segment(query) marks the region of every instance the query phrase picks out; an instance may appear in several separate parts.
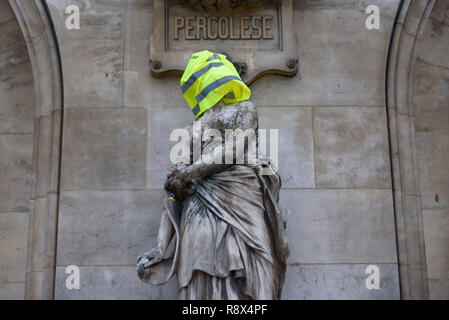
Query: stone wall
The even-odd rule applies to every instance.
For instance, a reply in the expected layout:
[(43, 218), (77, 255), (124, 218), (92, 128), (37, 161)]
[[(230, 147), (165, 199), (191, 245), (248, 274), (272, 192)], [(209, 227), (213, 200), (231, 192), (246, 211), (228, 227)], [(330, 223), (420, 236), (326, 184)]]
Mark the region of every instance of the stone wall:
[[(386, 54), (396, 6), (377, 0), (382, 9), (381, 30), (371, 32), (365, 28), (364, 1), (302, 1), (295, 5), (295, 30), (299, 41), (300, 73), (292, 79), (268, 75), (252, 84), (253, 100), (259, 111), (261, 128), (279, 128), (280, 142), (279, 167), (284, 182), (280, 201), (290, 212), (287, 229), (291, 250), (283, 299), (333, 298), (399, 298), (398, 274), (389, 159), (387, 119), (384, 105), (385, 67)], [(63, 139), (57, 261), (56, 298), (173, 298), (177, 297), (175, 283), (162, 287), (143, 285), (136, 277), (134, 269), (136, 256), (153, 246), (162, 207), (161, 197), (163, 181), (169, 166), (169, 134), (172, 129), (185, 126), (193, 118), (182, 96), (177, 78), (156, 79), (149, 74), (149, 37), (152, 31), (152, 1), (48, 1), (54, 19), (61, 48), (65, 90), (65, 109)], [(69, 31), (64, 28), (64, 8), (73, 2), (80, 5), (82, 30)], [(72, 264), (79, 265), (81, 272), (81, 290), (68, 291), (65, 287), (65, 267)], [(371, 263), (380, 267), (381, 290), (367, 290), (365, 286), (366, 268)]]
[[(282, 299), (377, 299), (426, 298), (428, 289), (419, 282), (427, 279), (420, 221), (422, 208), (430, 293), (431, 298), (447, 298), (449, 275), (447, 227), (449, 183), (447, 114), (448, 96), (448, 5), (443, 1), (405, 1), (397, 20), (399, 0), (299, 0), (294, 2), (295, 33), (298, 40), (299, 73), (291, 78), (272, 75), (262, 77), (251, 85), (252, 100), (258, 109), (261, 128), (279, 130), (279, 167), (282, 178), (281, 204), (289, 210), (287, 230), (291, 254)], [(0, 114), (0, 298), (23, 298), (25, 269), (28, 264), (26, 298), (86, 299), (177, 299), (175, 279), (165, 286), (144, 285), (137, 277), (135, 270), (136, 257), (153, 246), (162, 210), (162, 186), (169, 166), (170, 132), (189, 123), (193, 117), (181, 94), (178, 77), (155, 78), (150, 75), (149, 51), (153, 14), (152, 0), (47, 0), (59, 42), (64, 86), (64, 110), (60, 133), (57, 79), (53, 57), (47, 61), (37, 57), (41, 36), (49, 38), (47, 21), (42, 22), (48, 33), (40, 32), (38, 23), (30, 23), (31, 36), (21, 39), (18, 25), (4, 0), (0, 0), (0, 91), (2, 102)], [(65, 26), (65, 8), (73, 3), (81, 8), (81, 30), (67, 30)], [(365, 9), (368, 4), (378, 4), (381, 13), (380, 30), (365, 29)], [(81, 290), (67, 290), (65, 267), (76, 264), (80, 269)], [(380, 289), (368, 290), (365, 285), (368, 265), (377, 265), (380, 271)], [(26, 43), (31, 57), (36, 89), (43, 97), (34, 97), (31, 68), (27, 58)], [(34, 126), (33, 117), (38, 115), (34, 145), (35, 170), (31, 168)], [(28, 258), (25, 263), (28, 214), (31, 211)], [(11, 0), (17, 10), (24, 10), (29, 0)], [(46, 75), (52, 75), (55, 83), (47, 85)], [(59, 172), (59, 141), (62, 137), (62, 144)], [(41, 105), (35, 108), (40, 112), (33, 112), (35, 98)], [(29, 186), (37, 178), (34, 189)]]
[(29, 220), (32, 177), (32, 161), (34, 126), (34, 92), (32, 71), (27, 49), (21, 30), (7, 0), (0, 0), (0, 95), (1, 99), (0, 122), (0, 299), (23, 299), (25, 290), (25, 274), (27, 250), (28, 220)]
[(436, 4), (420, 39), (417, 44), (417, 57), (413, 85), (413, 105), (415, 117), (415, 128), (416, 150), (418, 163), (421, 201), (425, 241), (429, 291), (429, 298), (434, 299), (449, 299), (449, 257), (448, 253), (449, 237), (449, 107), (449, 2), (440, 0)]

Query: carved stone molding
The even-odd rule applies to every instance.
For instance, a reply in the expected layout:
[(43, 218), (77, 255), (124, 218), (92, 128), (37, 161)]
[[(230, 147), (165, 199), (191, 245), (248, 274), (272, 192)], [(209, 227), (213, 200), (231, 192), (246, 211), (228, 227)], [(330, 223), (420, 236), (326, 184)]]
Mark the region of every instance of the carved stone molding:
[(422, 214), (420, 204), (420, 191), (417, 169), (417, 163), (414, 136), (414, 116), (411, 105), (412, 99), (412, 89), (411, 84), (416, 61), (415, 44), (420, 37), (430, 14), (435, 4), (435, 0), (404, 0), (399, 9), (392, 34), (388, 59), (386, 97), (387, 101), (390, 140), (396, 231), (399, 271), (401, 299), (428, 299), (428, 288)]
[(31, 203), (31, 211), (28, 234), (27, 259), (25, 294), (25, 299), (52, 299), (54, 295), (54, 283), (55, 269), (59, 183), (60, 150), (62, 119), (62, 80), (55, 36), (52, 30), (51, 21), (46, 12), (45, 2), (40, 0), (9, 0), (21, 28), (27, 46), (32, 68), (35, 91), (35, 124), (33, 158), (33, 181)]
[(240, 1), (238, 5), (232, 5), (235, 1), (223, 1), (227, 6), (212, 5), (208, 7), (200, 3), (215, 3), (211, 1), (191, 1), (155, 0), (153, 14), (153, 31), (150, 44), (150, 55), (151, 71), (154, 76), (175, 75), (180, 76), (185, 69), (192, 53), (205, 49), (226, 54), (236, 67), (245, 83), (249, 85), (258, 78), (266, 74), (276, 74), (292, 76), (298, 72), (298, 58), (297, 43), (294, 31), (292, 0), (264, 1)]

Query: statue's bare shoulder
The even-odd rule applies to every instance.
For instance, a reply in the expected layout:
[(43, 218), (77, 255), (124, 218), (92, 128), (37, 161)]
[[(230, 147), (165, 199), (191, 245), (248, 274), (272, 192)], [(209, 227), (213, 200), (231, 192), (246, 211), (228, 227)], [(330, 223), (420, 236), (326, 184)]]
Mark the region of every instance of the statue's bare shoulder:
[(244, 129), (258, 129), (258, 115), (257, 110), (253, 103), (252, 102), (247, 100), (247, 101), (240, 102), (239, 105), (241, 109), (239, 116), (241, 117), (241, 128)]
[(205, 127), (217, 129), (223, 132), (227, 129), (240, 129), (244, 130), (249, 129), (258, 129), (258, 119), (257, 110), (253, 103), (249, 101), (240, 102), (231, 104), (222, 104), (211, 109), (206, 112), (201, 120)]

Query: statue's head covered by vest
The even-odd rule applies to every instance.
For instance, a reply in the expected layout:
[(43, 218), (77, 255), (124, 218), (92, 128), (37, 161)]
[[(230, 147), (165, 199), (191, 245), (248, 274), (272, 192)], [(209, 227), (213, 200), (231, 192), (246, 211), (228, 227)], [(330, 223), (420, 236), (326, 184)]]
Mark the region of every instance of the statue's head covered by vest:
[(222, 100), (226, 104), (244, 101), (249, 99), (251, 95), (251, 91), (241, 79), (233, 64), (227, 60), (225, 55), (211, 52), (207, 50), (203, 50), (192, 55), (188, 64), (180, 81), (183, 95), (190, 107), (196, 118), (215, 105)]

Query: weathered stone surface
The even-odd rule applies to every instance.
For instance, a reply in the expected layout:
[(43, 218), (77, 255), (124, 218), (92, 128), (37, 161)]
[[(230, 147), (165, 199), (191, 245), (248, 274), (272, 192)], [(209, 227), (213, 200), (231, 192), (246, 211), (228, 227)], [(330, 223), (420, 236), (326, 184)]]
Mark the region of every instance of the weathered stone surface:
[(337, 8), (354, 8), (357, 4), (357, 0), (305, 0), (301, 1), (293, 1), (293, 4), (295, 9), (304, 10), (320, 9)]
[(415, 37), (404, 31), (400, 34), (400, 38), (398, 41), (398, 50), (399, 52), (396, 63), (395, 82), (395, 95), (394, 107), (397, 108), (398, 112), (402, 114), (412, 114), (412, 110), (409, 109), (411, 105), (409, 99), (410, 98), (409, 91), (409, 82), (410, 74), (413, 68), (412, 57), (413, 59), (413, 50), (415, 45), (416, 39)]
[(412, 117), (407, 114), (396, 113), (397, 135), (399, 143), (398, 147), (400, 164), (399, 168), (400, 172), (400, 189), (409, 194), (417, 194), (418, 190), (418, 184), (417, 177), (415, 173), (416, 167), (416, 156), (414, 146), (415, 142), (413, 138), (415, 133), (413, 117)]
[(449, 280), (436, 280), (430, 279), (428, 280), (429, 286), (429, 299), (434, 300), (449, 300)]
[(80, 299), (83, 300), (113, 300), (117, 299), (124, 300), (133, 300), (142, 298), (143, 284), (138, 278), (134, 266), (110, 266), (86, 267), (80, 266), (80, 290), (74, 289), (70, 290), (66, 288), (65, 282), (68, 275), (65, 274), (65, 267), (57, 267), (56, 274), (55, 295), (55, 299), (60, 300)]
[[(27, 267), (27, 272), (32, 272), (41, 271), (45, 269), (52, 270), (55, 260), (55, 253), (56, 227), (57, 210), (58, 194), (52, 194), (47, 197), (35, 198), (32, 202), (33, 211), (30, 215), (30, 228), (28, 228), (30, 240), (28, 248)], [(47, 230), (44, 232), (41, 230)]]
[(278, 155), (278, 166), (279, 172), (282, 178), (282, 187), (315, 188), (315, 182), (314, 158), (313, 147), (312, 120), (312, 107), (258, 107), (259, 123), (259, 129), (266, 129), (267, 135), (267, 151), (269, 156), (269, 133), (270, 129), (278, 129), (278, 146), (279, 150)]
[(422, 31), (421, 27), (421, 23), (425, 17), (425, 12), (429, 3), (425, 1), (415, 1), (417, 2), (407, 4), (408, 8), (407, 14), (405, 18), (405, 24), (404, 26), (407, 33), (414, 37), (414, 36), (418, 35), (418, 31)]
[(126, 191), (120, 192), (78, 191), (62, 192), (60, 202), (57, 262), (58, 265), (133, 265), (139, 255), (151, 249), (154, 245), (159, 223), (163, 208), (162, 191), (156, 190), (148, 191)]
[[(164, 107), (182, 106), (189, 109), (187, 104), (182, 95), (178, 77), (156, 78), (151, 75), (149, 60), (149, 43), (152, 32), (152, 3), (146, 2), (145, 4), (135, 5), (126, 8), (125, 19), (126, 48), (124, 61), (125, 67), (124, 105), (129, 106), (148, 106), (155, 107), (166, 106)], [(184, 119), (189, 121), (193, 118), (189, 115)]]
[(449, 205), (449, 169), (447, 165), (449, 157), (449, 132), (444, 133), (417, 133), (416, 136), (417, 155), (419, 172), (419, 181), (421, 193), (421, 203), (423, 208), (447, 208)]
[(28, 214), (15, 212), (9, 213), (0, 213), (0, 252), (1, 256), (0, 261), (0, 283), (17, 282), (25, 282), (26, 255), (27, 234), (28, 228)]
[(358, 8), (366, 12), (366, 8), (370, 5), (376, 5), (379, 9), (380, 15), (383, 16), (387, 17), (394, 20), (400, 1), (394, 0), (364, 0), (360, 0), (358, 4)]
[(33, 144), (33, 135), (29, 134), (9, 134), (0, 136), (0, 211), (21, 212), (30, 212), (29, 201), (31, 195), (32, 167), (31, 163)]
[(25, 284), (23, 283), (0, 283), (0, 300), (24, 300)]
[(25, 288), (25, 273), (27, 262), (28, 213), (31, 209), (30, 201), (33, 177), (32, 166), (34, 119), (36, 110), (35, 105), (35, 90), (29, 52), (20, 26), (16, 19), (8, 0), (0, 0), (0, 7), (0, 212), (0, 299), (23, 299)]
[(424, 232), (426, 248), (427, 266), (427, 270), (429, 279), (437, 279), (449, 281), (449, 255), (447, 253), (449, 246), (449, 208), (444, 209), (424, 209), (423, 212)]
[[(19, 27), (15, 19), (0, 25), (0, 93), (1, 99), (0, 122), (0, 133), (32, 133), (34, 125), (34, 96), (33, 77), (26, 45)], [(6, 9), (0, 8), (1, 11)]]
[[(74, 1), (70, 0), (52, 0), (48, 2), (55, 23), (61, 50), (65, 92), (65, 107), (105, 107), (122, 105), (122, 92), (123, 80), (122, 76), (123, 66), (123, 2), (116, 1), (110, 2), (89, 0), (85, 1), (78, 0)], [(70, 30), (65, 27), (66, 18), (65, 9), (68, 5), (77, 5), (80, 9), (80, 30)]]
[(146, 147), (146, 110), (142, 108), (69, 108), (65, 114), (64, 138), (62, 156), (61, 190), (76, 189), (142, 189), (145, 185)]
[(391, 176), (392, 174), (392, 182), (394, 190), (401, 190), (402, 186), (401, 183), (400, 168), (400, 164), (401, 160), (399, 157), (399, 145), (398, 136), (397, 117), (397, 113), (395, 108), (388, 108), (387, 113), (388, 111), (389, 135), (390, 158), (392, 170)]
[(45, 267), (49, 267), (44, 265), (46, 241), (45, 240), (46, 234), (43, 232), (38, 232), (45, 228), (46, 217), (48, 216), (47, 199), (45, 198), (38, 198), (31, 201), (33, 206), (33, 210), (30, 215), (30, 219), (29, 222), (31, 231), (29, 235), (32, 240), (29, 247), (28, 254), (27, 272), (36, 271), (42, 271)]
[(420, 60), (416, 65), (413, 93), (413, 101), (416, 117), (416, 132), (449, 132), (449, 81), (449, 69), (439, 67)]
[[(404, 192), (403, 195), (403, 205), (405, 216), (404, 223), (405, 221), (406, 237), (407, 264), (412, 268), (417, 269), (414, 272), (418, 273), (425, 278), (425, 271), (424, 236), (422, 228), (422, 222), (420, 214), (421, 210), (418, 195), (409, 194)], [(418, 278), (411, 281), (420, 281)], [(418, 294), (422, 294), (422, 292), (417, 292)]]
[[(36, 130), (39, 135), (36, 147), (38, 151), (34, 156), (36, 174), (38, 177), (34, 189), (35, 197), (45, 197), (50, 192), (50, 181), (51, 177), (47, 174), (52, 163), (57, 164), (60, 159), (52, 159), (53, 152), (58, 146), (54, 146), (52, 142), (53, 126), (53, 115), (44, 115), (36, 119)], [(58, 191), (56, 190), (51, 190), (52, 191)]]
[(152, 285), (144, 284), (143, 291), (143, 300), (178, 300), (179, 296), (177, 285), (176, 277), (173, 277), (170, 281), (163, 285)]
[[(415, 110), (416, 120), (415, 119), (416, 132), (449, 132), (449, 68), (443, 68), (428, 63), (422, 60), (418, 60), (416, 64), (413, 91), (413, 109)], [(449, 31), (448, 36), (449, 39)]]
[(449, 62), (446, 48), (449, 44), (449, 27), (445, 20), (445, 16), (449, 8), (447, 2), (437, 1), (426, 26), (417, 43), (417, 62), (415, 66), (413, 84), (413, 110), (416, 115), (414, 119), (415, 127), (415, 150), (417, 157), (417, 168), (419, 180), (420, 204), (422, 208), (422, 213), (425, 242), (425, 249), (429, 298), (434, 299), (449, 299), (449, 257), (448, 253), (449, 239), (447, 232), (449, 225), (448, 215), (449, 201), (449, 170), (447, 165), (449, 157), (449, 79)]
[(399, 288), (398, 269), (396, 264), (390, 264), (372, 263), (380, 268), (380, 289), (366, 289), (366, 280), (370, 274), (365, 273), (368, 264), (330, 264), (322, 265), (318, 264), (300, 265), (288, 265), (285, 285), (283, 290), (282, 299), (330, 299), (334, 300), (353, 299), (399, 299)]
[(447, 18), (449, 18), (449, 2), (448, 2), (444, 0), (437, 0), (430, 16), (434, 19), (441, 22), (445, 22), (446, 17)]
[(315, 151), (316, 183), (318, 188), (391, 188), (391, 183), (386, 116), (384, 108), (378, 107), (314, 107), (314, 143)]
[[(428, 286), (428, 282), (427, 273), (425, 269), (414, 267), (416, 266), (408, 266), (407, 272), (406, 274), (409, 279), (409, 283), (410, 288), (415, 290), (411, 290), (407, 294), (407, 298), (402, 299), (419, 300), (425, 300), (429, 299)], [(422, 290), (417, 290), (415, 288), (425, 288)], [(401, 294), (404, 295), (404, 293)]]
[(385, 54), (392, 24), (391, 19), (381, 18), (381, 29), (375, 31), (365, 28), (366, 13), (353, 8), (345, 9), (297, 10), (295, 16), (295, 29), (299, 43), (299, 49), (300, 65), (298, 75), (292, 78), (283, 78), (276, 76), (266, 76), (256, 81), (251, 87), (253, 91), (253, 101), (256, 106), (295, 105), (384, 105), (384, 100)]
[(169, 170), (173, 165), (170, 160), (170, 149), (179, 141), (170, 142), (170, 135), (173, 129), (182, 129), (193, 122), (194, 117), (187, 104), (180, 107), (159, 107), (154, 106), (148, 109), (148, 157), (147, 155), (148, 163), (147, 168), (148, 186), (152, 188), (162, 188)]
[(289, 263), (397, 263), (392, 198), (392, 190), (282, 190), (280, 197), (281, 204), (290, 211), (287, 223), (287, 234), (290, 251)]
[(37, 271), (27, 272), (26, 277), (25, 299), (29, 300), (33, 300), (52, 299), (54, 287), (53, 286), (55, 273), (53, 268), (49, 269), (45, 269)]
[(14, 14), (7, 0), (1, 0), (0, 3), (0, 24), (2, 24), (6, 22), (14, 19)]
[(449, 25), (438, 21), (435, 19), (429, 19), (427, 24), (420, 39), (418, 44), (419, 46), (417, 50), (418, 57), (424, 61), (441, 67), (449, 68), (449, 59), (447, 55), (447, 49), (449, 45)]

